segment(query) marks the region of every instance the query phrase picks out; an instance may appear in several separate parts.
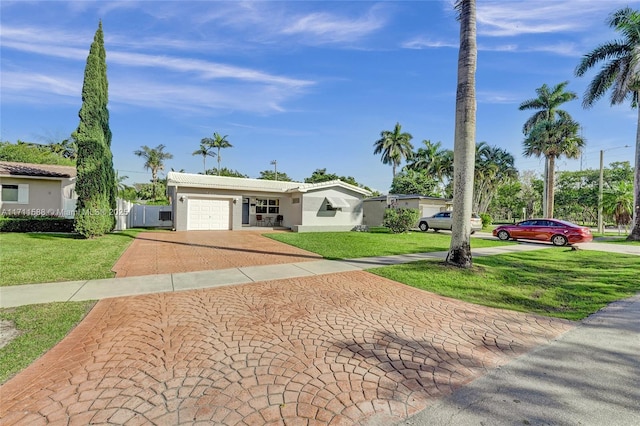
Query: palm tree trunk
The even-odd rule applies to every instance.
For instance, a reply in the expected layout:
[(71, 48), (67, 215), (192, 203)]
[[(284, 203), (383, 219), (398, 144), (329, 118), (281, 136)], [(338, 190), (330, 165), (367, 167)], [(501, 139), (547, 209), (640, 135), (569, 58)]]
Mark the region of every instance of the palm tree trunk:
[(630, 241), (640, 241), (640, 107), (637, 107), (638, 111), (638, 118), (636, 138), (635, 163), (634, 172), (634, 187), (633, 220), (632, 218), (633, 227), (631, 232), (627, 239)]
[(554, 195), (555, 173), (555, 155), (550, 155), (548, 158), (548, 165), (547, 188), (547, 210), (545, 213), (545, 217), (549, 218), (553, 218), (554, 206)]
[(453, 216), (450, 248), (446, 259), (447, 263), (464, 268), (470, 268), (472, 264), (472, 256), (470, 246), (470, 237), (471, 229), (470, 218), (472, 211), (474, 172), (475, 167), (476, 105), (475, 78), (477, 59), (476, 30), (476, 0), (461, 0), (458, 4), (460, 15), (460, 46), (458, 60), (457, 93), (456, 98), (455, 132), (454, 139)]
[(220, 176), (221, 159), (220, 156), (220, 147), (218, 147), (217, 152), (217, 160), (218, 166), (217, 175)]
[(203, 172), (206, 176), (206, 155), (203, 155), (203, 164), (204, 172)]

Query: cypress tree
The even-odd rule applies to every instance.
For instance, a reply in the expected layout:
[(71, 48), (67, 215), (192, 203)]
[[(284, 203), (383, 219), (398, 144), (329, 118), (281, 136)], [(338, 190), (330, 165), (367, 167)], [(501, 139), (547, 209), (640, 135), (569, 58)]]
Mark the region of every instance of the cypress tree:
[(106, 69), (106, 56), (102, 26), (100, 21), (86, 63), (82, 93), (82, 104), (79, 114), (79, 125), (73, 136), (77, 143), (77, 169), (76, 192), (78, 196), (75, 218), (75, 231), (88, 238), (102, 235), (112, 230), (115, 226), (116, 188), (112, 154), (110, 148), (112, 135), (109, 127), (108, 96), (108, 85)]

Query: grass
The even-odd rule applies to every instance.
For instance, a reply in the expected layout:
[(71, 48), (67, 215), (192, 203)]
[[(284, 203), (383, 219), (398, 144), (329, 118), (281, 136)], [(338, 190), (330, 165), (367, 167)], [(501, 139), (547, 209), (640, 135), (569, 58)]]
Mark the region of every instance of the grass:
[(608, 243), (622, 244), (636, 246), (640, 247), (640, 241), (630, 241), (626, 240), (626, 237), (621, 237), (619, 238), (607, 238), (600, 240), (596, 240), (597, 242)]
[(12, 322), (21, 334), (0, 350), (0, 383), (4, 382), (26, 367), (65, 337), (82, 319), (88, 313), (96, 302), (68, 302), (33, 305), (0, 310), (0, 318)]
[(131, 229), (121, 232), (109, 234), (99, 238), (91, 239), (85, 239), (73, 234), (27, 233), (0, 233), (0, 286), (7, 286), (23, 284), (107, 278), (116, 276), (111, 270), (117, 260), (141, 230)]
[[(266, 237), (316, 253), (327, 259), (343, 259), (427, 252), (448, 251), (450, 244), (450, 234), (434, 232), (414, 232), (403, 234), (395, 234), (380, 232), (321, 232), (317, 233), (284, 233), (264, 234)], [(489, 247), (513, 244), (513, 242), (505, 242), (494, 239), (471, 238), (471, 248)]]
[(575, 251), (565, 248), (551, 248), (537, 251), (516, 253), (474, 258), (474, 270), (461, 270), (436, 261), (423, 261), (368, 270), (373, 273), (411, 286), (468, 302), (493, 307), (533, 313), (572, 320), (580, 320), (595, 312), (613, 301), (632, 296), (640, 291), (640, 281), (638, 275), (640, 260), (637, 256), (612, 254), (585, 250)]

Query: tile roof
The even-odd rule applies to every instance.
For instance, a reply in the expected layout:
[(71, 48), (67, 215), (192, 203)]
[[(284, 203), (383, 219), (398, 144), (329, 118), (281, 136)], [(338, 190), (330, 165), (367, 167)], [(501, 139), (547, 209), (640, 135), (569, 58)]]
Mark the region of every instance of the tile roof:
[(0, 161), (0, 176), (24, 176), (47, 177), (68, 178), (75, 177), (77, 174), (75, 166), (66, 166), (42, 164), (38, 164)]

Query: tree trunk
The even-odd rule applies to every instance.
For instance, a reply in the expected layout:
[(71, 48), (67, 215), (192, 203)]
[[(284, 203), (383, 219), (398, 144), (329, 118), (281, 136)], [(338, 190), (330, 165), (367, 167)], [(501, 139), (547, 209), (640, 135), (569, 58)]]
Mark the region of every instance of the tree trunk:
[(472, 257), (470, 245), (472, 202), (474, 182), (475, 155), (476, 109), (475, 78), (477, 59), (476, 32), (476, 0), (461, 0), (459, 4), (460, 18), (460, 45), (458, 61), (458, 76), (456, 103), (454, 147), (454, 188), (451, 242), (446, 262), (459, 267), (468, 268), (472, 267)]
[(548, 158), (548, 164), (547, 189), (547, 195), (548, 199), (546, 204), (547, 208), (545, 213), (545, 217), (549, 218), (553, 218), (554, 210), (554, 196), (555, 174), (555, 156), (551, 154)]
[(633, 217), (632, 221), (633, 227), (631, 232), (627, 239), (630, 241), (640, 241), (640, 107), (638, 107), (638, 120), (636, 138), (635, 163), (634, 172), (634, 189)]

